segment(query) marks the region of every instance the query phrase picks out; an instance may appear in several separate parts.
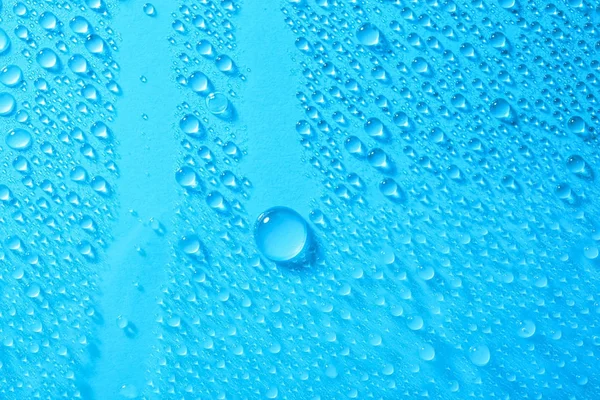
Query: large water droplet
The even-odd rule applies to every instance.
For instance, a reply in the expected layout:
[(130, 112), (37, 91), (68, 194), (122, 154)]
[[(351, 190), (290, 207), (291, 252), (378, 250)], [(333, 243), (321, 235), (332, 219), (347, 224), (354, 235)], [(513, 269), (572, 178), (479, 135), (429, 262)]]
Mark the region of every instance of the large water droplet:
[(21, 128), (17, 128), (10, 131), (9, 132), (6, 137), (6, 143), (11, 149), (19, 151), (23, 151), (28, 150), (32, 143), (32, 138), (31, 134), (27, 131)]
[(275, 207), (266, 211), (259, 216), (256, 224), (254, 234), (257, 247), (266, 258), (275, 262), (288, 262), (293, 261), (301, 256), (309, 248), (309, 229), (305, 220), (295, 211), (286, 207)]
[(230, 212), (230, 208), (229, 204), (223, 195), (218, 191), (212, 191), (207, 195), (206, 200), (207, 204), (215, 211), (220, 214), (227, 214)]

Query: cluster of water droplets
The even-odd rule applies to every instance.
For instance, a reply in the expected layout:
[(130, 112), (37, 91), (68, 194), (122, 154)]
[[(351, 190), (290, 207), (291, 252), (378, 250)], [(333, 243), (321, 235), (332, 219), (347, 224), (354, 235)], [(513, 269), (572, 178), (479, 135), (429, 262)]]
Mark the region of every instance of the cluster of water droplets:
[[(251, 235), (253, 224), (243, 205), (250, 196), (253, 184), (239, 171), (244, 158), (245, 129), (240, 123), (236, 107), (244, 99), (240, 94), (247, 78), (237, 60), (236, 29), (233, 22), (240, 9), (238, 2), (226, 1), (181, 2), (175, 11), (147, 5), (143, 9), (149, 17), (164, 12), (171, 12), (173, 34), (168, 38), (174, 59), (173, 78), (183, 100), (177, 108), (174, 126), (175, 136), (180, 143), (180, 159), (172, 177), (180, 187), (182, 201), (177, 206), (176, 218), (172, 221), (174, 257), (168, 268), (170, 280), (159, 303), (161, 312), (157, 319), (159, 330), (159, 352), (154, 356), (156, 369), (149, 372), (151, 384), (145, 389), (149, 396), (160, 396), (164, 398), (197, 397), (216, 397), (225, 392), (221, 380), (207, 379), (197, 367), (224, 370), (229, 354), (244, 355), (243, 342), (236, 340), (237, 335), (243, 335), (242, 328), (234, 323), (231, 307), (249, 307), (252, 295), (241, 298), (243, 291), (247, 290), (245, 272), (251, 252), (245, 242)], [(242, 369), (241, 365), (225, 373), (234, 375)], [(233, 390), (246, 394), (247, 388), (239, 387)], [(223, 349), (224, 340), (228, 342), (227, 351)]]
[(75, 5), (68, 2), (3, 2), (0, 17), (0, 124), (1, 128), (0, 157), (3, 175), (0, 180), (0, 278), (0, 397), (9, 399), (42, 398), (85, 398), (88, 388), (85, 375), (95, 355), (94, 325), (102, 323), (102, 317), (94, 305), (97, 288), (95, 265), (110, 241), (109, 225), (115, 217), (114, 186), (119, 174), (114, 134), (109, 126), (116, 114), (115, 101), (122, 94), (118, 82), (119, 66), (112, 55), (118, 51), (116, 35), (109, 25), (109, 7), (103, 0), (86, 0)]
[[(596, 97), (598, 32), (592, 18), (596, 11), (584, 4), (521, 4), (511, 1), (457, 3), (429, 1), (375, 3), (295, 0), (282, 2), (283, 19), (294, 35), (303, 85), (296, 95), (304, 115), (294, 129), (323, 191), (306, 217), (286, 208), (270, 209), (259, 217), (254, 231), (243, 207), (252, 185), (237, 172), (244, 143), (238, 143), (235, 106), (244, 77), (236, 66), (232, 19), (238, 7), (231, 2), (182, 5), (173, 16), (176, 80), (187, 99), (177, 110), (183, 160), (174, 175), (186, 197), (177, 211), (175, 257), (170, 269), (171, 279), (160, 302), (161, 346), (148, 391), (165, 396), (243, 397), (250, 393), (266, 398), (305, 396), (311, 398), (490, 397), (544, 398), (559, 392), (570, 398), (589, 398), (598, 388), (596, 348), (600, 343), (594, 332), (600, 308), (593, 293), (598, 257), (596, 186), (598, 117)], [(302, 254), (314, 242), (321, 252), (309, 270), (296, 271), (276, 266)], [(143, 9), (151, 17), (160, 11), (148, 5)]]
[[(283, 398), (553, 398), (592, 399), (599, 390), (597, 269), (600, 264), (598, 165), (599, 10), (586, 1), (529, 2), (516, 0), (424, 1), (282, 0), (282, 18), (295, 37), (295, 48), (288, 53), (299, 63), (298, 122), (288, 133), (296, 136), (320, 188), (308, 216), (280, 207), (267, 210), (256, 221), (244, 209), (253, 189), (242, 171), (246, 136), (236, 114), (246, 79), (236, 41), (235, 19), (241, 8), (237, 1), (181, 1), (175, 11), (146, 3), (138, 11), (147, 19), (170, 13), (173, 80), (182, 97), (173, 122), (174, 139), (180, 142), (180, 156), (172, 177), (182, 190), (171, 234), (155, 219), (151, 227), (174, 245), (168, 278), (159, 297), (158, 342), (144, 388), (123, 385), (120, 394), (126, 398)], [(92, 326), (103, 319), (94, 305), (97, 265), (110, 239), (109, 223), (115, 217), (117, 170), (116, 138), (111, 128), (120, 89), (117, 39), (109, 24), (112, 4), (97, 0), (76, 3), (4, 2), (1, 12), (0, 64), (0, 157), (7, 173), (0, 181), (0, 262), (10, 267), (0, 274), (0, 394), (8, 398), (87, 398), (83, 374), (96, 353)], [(132, 324), (122, 316), (116, 324), (133, 338)], [(289, 261), (312, 265), (300, 270), (285, 267)]]
[[(320, 281), (321, 302), (334, 316), (326, 325), (339, 336), (331, 347), (325, 344), (328, 328), (320, 329), (318, 358), (322, 363), (311, 374), (336, 379), (335, 387), (319, 389), (323, 398), (364, 397), (394, 398), (419, 396), (463, 398), (473, 396), (512, 398), (541, 397), (590, 398), (598, 389), (598, 337), (593, 332), (598, 323), (597, 277), (598, 259), (598, 191), (595, 173), (599, 164), (597, 131), (599, 126), (596, 92), (599, 67), (598, 8), (584, 2), (473, 1), (462, 4), (451, 1), (373, 2), (289, 1), (282, 7), (285, 21), (295, 35), (304, 83), (296, 95), (305, 115), (295, 126), (301, 144), (306, 150), (306, 158), (323, 184), (323, 194), (308, 217), (326, 254), (316, 273), (327, 278)], [(327, 374), (327, 364), (334, 365), (335, 373)]]

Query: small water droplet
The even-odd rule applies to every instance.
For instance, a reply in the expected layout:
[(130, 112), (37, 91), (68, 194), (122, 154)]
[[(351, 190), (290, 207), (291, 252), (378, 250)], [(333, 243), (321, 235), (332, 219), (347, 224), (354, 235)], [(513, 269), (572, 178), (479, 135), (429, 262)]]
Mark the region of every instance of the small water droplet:
[(480, 344), (470, 347), (469, 352), (469, 357), (472, 363), (477, 366), (481, 367), (486, 366), (489, 362), (491, 357), (489, 348), (483, 344)]
[(144, 13), (149, 16), (156, 16), (156, 10), (154, 6), (150, 3), (146, 3), (145, 5), (144, 3), (143, 9)]

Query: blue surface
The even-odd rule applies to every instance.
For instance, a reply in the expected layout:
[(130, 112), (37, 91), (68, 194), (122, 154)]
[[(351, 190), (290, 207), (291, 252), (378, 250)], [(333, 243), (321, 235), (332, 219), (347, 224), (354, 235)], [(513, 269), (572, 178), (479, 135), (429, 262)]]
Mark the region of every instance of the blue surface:
[[(0, 15), (0, 399), (413, 399), (598, 399), (600, 395), (600, 204), (599, 171), (600, 5), (587, 1), (468, 0), (463, 2), (428, 0), (280, 0), (118, 1), (110, 0), (1, 2)], [(282, 214), (270, 223), (258, 216), (274, 207), (288, 207), (299, 214)]]

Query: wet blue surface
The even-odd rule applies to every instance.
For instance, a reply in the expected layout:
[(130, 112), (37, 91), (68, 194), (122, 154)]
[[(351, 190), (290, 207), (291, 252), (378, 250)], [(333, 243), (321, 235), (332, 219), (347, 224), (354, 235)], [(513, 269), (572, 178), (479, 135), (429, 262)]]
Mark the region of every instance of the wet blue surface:
[(600, 9), (595, 2), (499, 0), (437, 1), (233, 0), (161, 1), (2, 1), (0, 15), (0, 399), (393, 399), (426, 397), (436, 399), (597, 399), (600, 392), (600, 277), (599, 167)]

